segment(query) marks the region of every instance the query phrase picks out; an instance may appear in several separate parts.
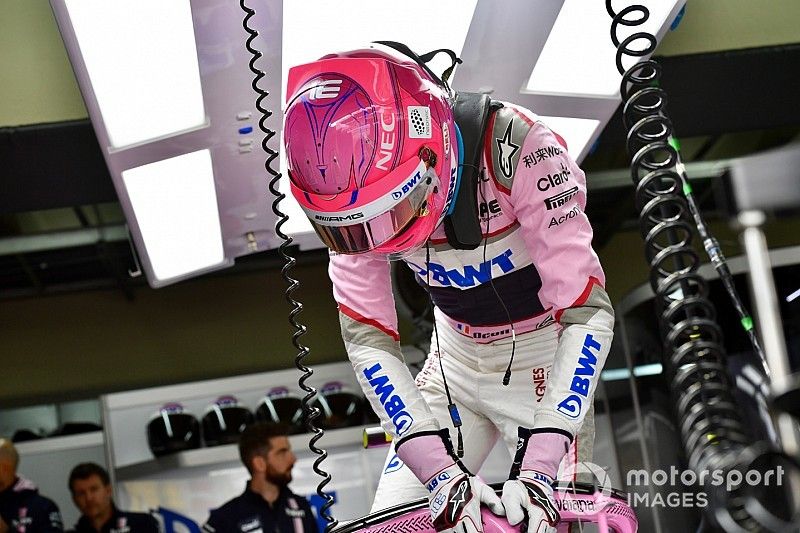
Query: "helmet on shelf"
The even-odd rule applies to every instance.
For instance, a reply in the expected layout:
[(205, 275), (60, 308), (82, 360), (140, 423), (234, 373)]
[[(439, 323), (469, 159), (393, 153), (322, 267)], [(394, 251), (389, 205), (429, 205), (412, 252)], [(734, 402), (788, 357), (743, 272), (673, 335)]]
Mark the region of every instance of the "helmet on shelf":
[(333, 429), (363, 425), (365, 414), (364, 406), (365, 402), (363, 397), (354, 392), (340, 382), (329, 382), (321, 387), (313, 403), (320, 411), (320, 416), (315, 422), (322, 429)]
[(269, 390), (261, 400), (256, 410), (256, 420), (264, 422), (281, 423), (286, 425), (290, 434), (297, 434), (305, 432), (303, 417), (302, 403), (300, 398), (290, 393), (289, 389), (285, 387), (276, 387)]
[(202, 420), (203, 437), (206, 446), (213, 446), (237, 443), (240, 435), (247, 425), (251, 424), (254, 420), (253, 414), (245, 407), (240, 405), (237, 399), (233, 396), (228, 395), (220, 397), (208, 406)]
[(181, 451), (199, 448), (201, 443), (200, 425), (196, 418), (189, 413), (185, 412), (183, 406), (179, 403), (168, 403), (161, 407), (158, 412), (153, 415), (147, 425), (147, 436), (148, 444), (153, 454), (158, 457)]

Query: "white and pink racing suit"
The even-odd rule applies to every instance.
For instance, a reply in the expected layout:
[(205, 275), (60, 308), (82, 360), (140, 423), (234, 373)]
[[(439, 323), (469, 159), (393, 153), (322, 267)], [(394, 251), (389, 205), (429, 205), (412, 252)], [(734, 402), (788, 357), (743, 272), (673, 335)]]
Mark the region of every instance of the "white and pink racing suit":
[[(456, 435), (450, 420), (439, 364), (440, 356), (452, 397), (461, 414), (465, 453), (463, 464), (475, 473), (501, 435), (514, 456), (518, 427), (559, 429), (575, 436), (577, 460), (590, 459), (594, 423), (582, 424), (592, 407), (594, 390), (612, 341), (613, 310), (604, 288), (604, 273), (591, 246), (592, 229), (584, 212), (586, 197), (585, 174), (568, 154), (563, 141), (528, 110), (508, 104), (494, 113), (485, 135), (478, 199), (480, 220), (485, 240), (476, 250), (457, 250), (448, 245), (442, 226), (435, 231), (429, 242), (430, 262), (423, 247), (406, 260), (434, 301), (438, 335), (433, 336), (427, 363), (415, 382), (401, 356), (389, 261), (371, 255), (332, 255), (329, 270), (339, 308), (342, 336), (358, 380), (385, 430), (398, 440), (423, 430), (449, 429), (454, 443)], [(395, 455), (391, 447), (372, 511), (428, 494), (426, 490)], [(512, 351), (512, 323), (516, 339), (510, 384), (501, 384)]]

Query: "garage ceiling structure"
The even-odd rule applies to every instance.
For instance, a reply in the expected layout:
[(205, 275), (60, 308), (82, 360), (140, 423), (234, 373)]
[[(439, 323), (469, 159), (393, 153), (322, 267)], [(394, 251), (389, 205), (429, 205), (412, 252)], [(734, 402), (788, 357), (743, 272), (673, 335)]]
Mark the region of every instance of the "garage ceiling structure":
[[(0, 299), (33, 297), (69, 291), (116, 287), (132, 299), (132, 288), (144, 282), (130, 274), (138, 269), (111, 174), (82, 100), (48, 1), (32, 0), (28, 2), (5, 2), (0, 29), (0, 148)], [(662, 86), (670, 97), (668, 110), (682, 143), (682, 154), (705, 211), (713, 218), (718, 209), (710, 186), (726, 169), (726, 160), (800, 140), (800, 107), (796, 102), (800, 84), (797, 68), (800, 63), (800, 5), (792, 0), (773, 0), (765, 6), (741, 0), (688, 0), (684, 19), (674, 31), (667, 32), (655, 54), (663, 66)], [(633, 228), (636, 223), (621, 120), (618, 109), (582, 152), (589, 188), (588, 213), (596, 232), (596, 247), (601, 251), (615, 232)], [(239, 260), (224, 275), (278, 265), (275, 251), (264, 251)], [(455, 78), (455, 88), (480, 89), (469, 84), (482, 75), (465, 70)], [(535, 61), (522, 61), (526, 54), (514, 49), (507, 54), (508, 63), (531, 70)], [(473, 27), (462, 52), (467, 60), (480, 36)], [(509, 3), (479, 0), (475, 12), (496, 10)], [(554, 1), (535, 0), (542, 17), (553, 11)], [(320, 251), (310, 251), (309, 257), (324, 259)], [(578, 64), (563, 67), (572, 70), (589, 67)], [(544, 103), (530, 106), (542, 114)], [(503, 65), (491, 72), (500, 79)], [(629, 2), (613, 2), (618, 10)], [(610, 25), (606, 18), (596, 24)]]

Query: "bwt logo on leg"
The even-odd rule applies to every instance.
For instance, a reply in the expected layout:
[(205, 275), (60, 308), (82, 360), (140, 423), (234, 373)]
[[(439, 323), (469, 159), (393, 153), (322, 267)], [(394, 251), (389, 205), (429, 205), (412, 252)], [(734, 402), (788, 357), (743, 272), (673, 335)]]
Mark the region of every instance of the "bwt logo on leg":
[(595, 340), (591, 334), (587, 334), (579, 357), (577, 366), (574, 371), (570, 389), (572, 393), (557, 404), (557, 411), (570, 418), (575, 419), (579, 417), (582, 411), (583, 401), (588, 398), (591, 382), (591, 378), (596, 374), (597, 356), (601, 348), (601, 344)]
[(381, 363), (376, 363), (370, 367), (363, 370), (363, 373), (383, 407), (386, 413), (392, 421), (395, 427), (395, 432), (398, 437), (402, 435), (408, 431), (413, 423), (413, 418), (406, 410), (406, 404), (399, 395), (395, 394), (395, 388), (390, 382), (389, 377), (385, 375), (377, 375), (382, 369)]

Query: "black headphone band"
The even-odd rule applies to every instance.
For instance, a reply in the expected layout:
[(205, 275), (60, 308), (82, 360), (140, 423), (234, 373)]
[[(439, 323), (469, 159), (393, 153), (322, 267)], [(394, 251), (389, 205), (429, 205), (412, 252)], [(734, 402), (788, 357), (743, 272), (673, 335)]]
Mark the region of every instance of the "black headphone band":
[[(456, 65), (463, 62), (452, 50), (442, 48), (420, 55), (417, 54), (406, 45), (402, 43), (394, 41), (374, 41), (373, 43), (387, 46), (407, 56), (417, 62), (424, 71), (439, 85), (444, 87), (449, 90), (450, 88), (448, 82)], [(452, 62), (451, 66), (444, 71), (441, 77), (437, 76), (426, 64), (441, 52), (448, 54)]]

